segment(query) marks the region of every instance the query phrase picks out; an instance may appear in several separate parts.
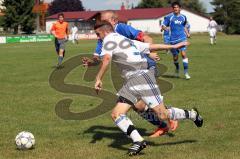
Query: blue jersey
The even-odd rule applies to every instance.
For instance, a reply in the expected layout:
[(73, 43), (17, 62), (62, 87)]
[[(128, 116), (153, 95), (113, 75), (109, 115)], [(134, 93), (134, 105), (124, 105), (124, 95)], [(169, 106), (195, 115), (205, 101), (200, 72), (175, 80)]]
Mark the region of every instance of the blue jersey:
[(174, 43), (176, 42), (183, 41), (187, 39), (185, 32), (185, 26), (187, 22), (187, 20), (186, 16), (181, 14), (177, 15), (176, 15), (172, 13), (172, 14), (169, 15), (164, 18), (164, 20), (163, 25), (167, 27), (170, 27), (170, 42), (174, 42)]
[(164, 36), (170, 36), (170, 31), (168, 30), (164, 30), (163, 33)]
[(187, 22), (185, 27), (186, 27), (189, 33), (190, 33), (190, 29), (191, 27), (189, 23), (190, 22)]
[[(123, 23), (118, 23), (115, 27), (115, 32), (123, 36), (132, 40), (137, 40), (138, 36), (141, 31), (134, 28), (129, 25), (127, 25)], [(99, 56), (101, 58), (102, 45), (102, 41), (100, 38), (97, 43), (97, 46), (95, 51), (95, 55)], [(146, 55), (144, 55), (148, 62), (148, 66), (149, 68), (155, 66), (156, 64), (156, 62), (152, 59), (150, 58)]]

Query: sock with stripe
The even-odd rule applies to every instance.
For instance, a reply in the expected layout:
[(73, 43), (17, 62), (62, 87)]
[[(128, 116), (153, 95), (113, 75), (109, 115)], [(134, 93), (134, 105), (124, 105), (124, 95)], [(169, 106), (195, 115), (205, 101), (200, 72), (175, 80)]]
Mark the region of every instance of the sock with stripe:
[(178, 61), (174, 61), (174, 65), (175, 65), (177, 71), (179, 71), (180, 67), (179, 66), (179, 62)]
[(63, 60), (63, 56), (59, 56), (58, 59), (58, 64), (61, 65)]
[(186, 58), (181, 61), (183, 61), (184, 73), (184, 74), (188, 73), (188, 58)]
[(190, 119), (194, 121), (196, 118), (196, 113), (192, 111), (185, 110), (173, 107), (169, 108), (168, 107), (169, 117), (172, 121), (173, 120), (179, 120)]
[(115, 124), (127, 135), (134, 141), (132, 142), (139, 142), (143, 141), (143, 139), (141, 135), (139, 133), (135, 128), (131, 120), (125, 115), (121, 115), (115, 120)]
[(137, 113), (143, 118), (152, 124), (158, 126), (159, 128), (163, 128), (167, 127), (167, 125), (164, 121), (160, 121), (158, 117), (153, 110), (152, 110), (148, 108), (148, 109), (143, 112), (142, 112)]

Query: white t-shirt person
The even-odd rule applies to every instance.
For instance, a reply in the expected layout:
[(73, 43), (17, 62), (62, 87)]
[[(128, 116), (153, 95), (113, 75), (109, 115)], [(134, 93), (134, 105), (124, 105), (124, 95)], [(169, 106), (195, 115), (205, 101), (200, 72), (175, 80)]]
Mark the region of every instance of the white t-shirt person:
[(78, 30), (77, 26), (73, 26), (71, 29), (72, 37), (71, 38), (73, 43), (75, 43), (75, 42), (77, 39), (77, 34)]
[(218, 25), (216, 21), (211, 18), (210, 19), (210, 23), (209, 21), (208, 29), (210, 37), (210, 43), (212, 44), (216, 43), (216, 35), (218, 27)]

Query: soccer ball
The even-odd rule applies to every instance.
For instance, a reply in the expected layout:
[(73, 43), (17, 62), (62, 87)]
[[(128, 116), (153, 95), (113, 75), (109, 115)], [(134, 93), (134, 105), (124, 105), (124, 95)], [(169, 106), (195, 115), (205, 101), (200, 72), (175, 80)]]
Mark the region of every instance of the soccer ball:
[(17, 148), (17, 149), (21, 150), (25, 150), (33, 148), (33, 147), (35, 144), (35, 139), (32, 133), (24, 131), (22, 132), (21, 132), (16, 136), (15, 141)]

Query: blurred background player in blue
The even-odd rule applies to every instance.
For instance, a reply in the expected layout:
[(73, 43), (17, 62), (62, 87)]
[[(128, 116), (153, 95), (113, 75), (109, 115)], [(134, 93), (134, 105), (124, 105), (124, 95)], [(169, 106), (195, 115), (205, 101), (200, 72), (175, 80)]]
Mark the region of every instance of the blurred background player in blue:
[[(170, 14), (164, 18), (163, 27), (164, 30), (168, 30), (168, 26), (170, 29), (170, 44), (176, 44), (185, 41), (187, 41), (187, 38), (191, 36), (190, 35), (187, 28), (186, 27), (187, 21), (187, 17), (184, 15), (180, 13), (181, 9), (181, 7), (180, 3), (176, 2), (172, 3), (173, 12), (174, 13)], [(188, 80), (191, 78), (188, 71), (189, 66), (188, 65), (188, 58), (186, 52), (187, 47), (183, 47), (179, 49), (171, 49), (173, 56), (174, 66), (175, 64), (176, 69), (175, 74), (176, 72), (176, 77), (179, 77), (179, 68), (180, 70), (178, 59), (178, 54), (181, 53), (182, 57), (185, 78)]]
[[(163, 36), (164, 45), (165, 44), (170, 44), (170, 28), (168, 27), (166, 27), (165, 31), (162, 26), (161, 24), (161, 32), (163, 32), (162, 36)], [(167, 54), (170, 53), (170, 50), (167, 50)]]

